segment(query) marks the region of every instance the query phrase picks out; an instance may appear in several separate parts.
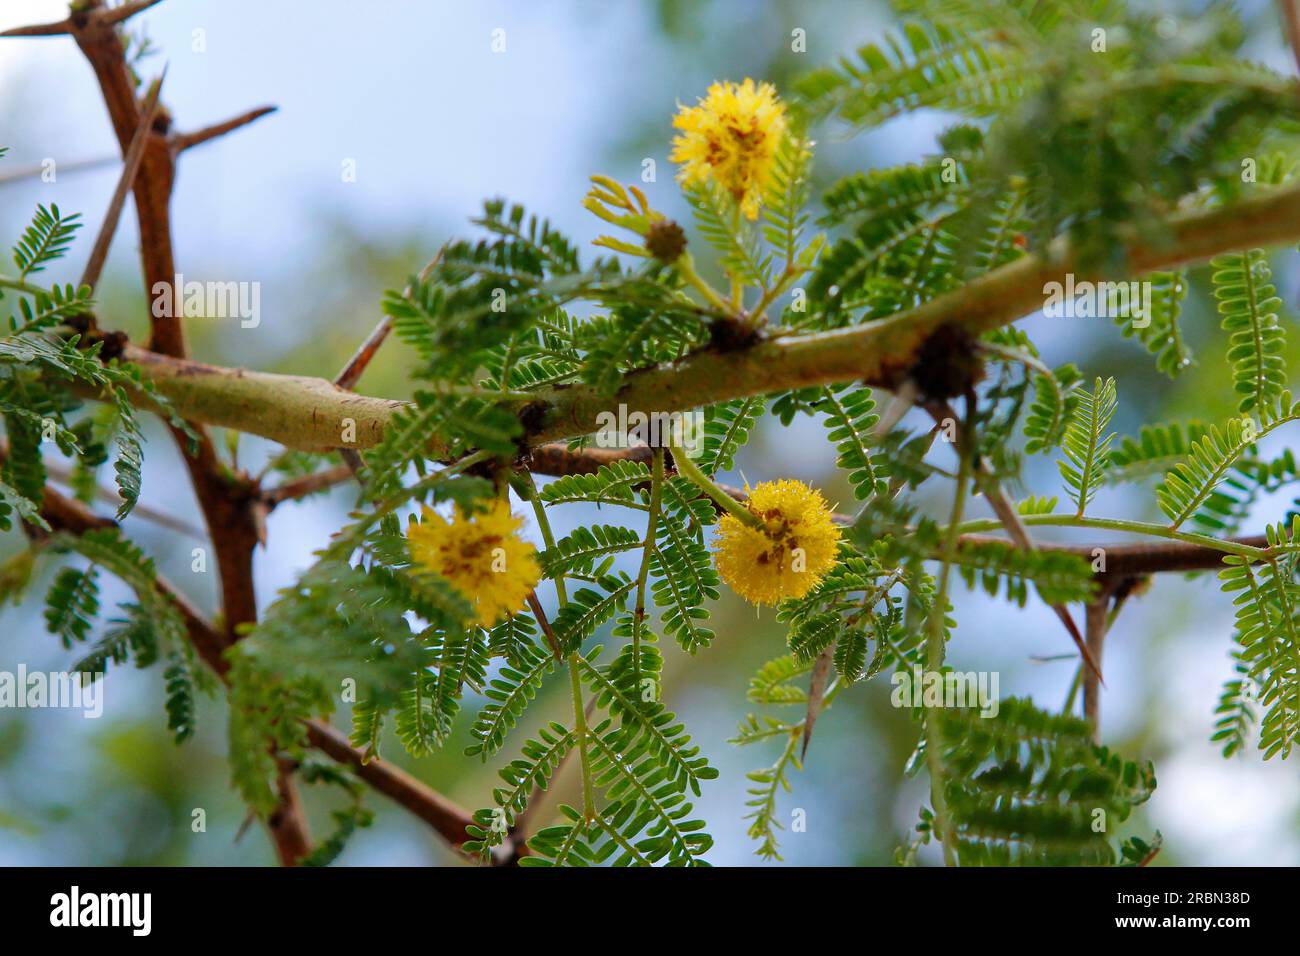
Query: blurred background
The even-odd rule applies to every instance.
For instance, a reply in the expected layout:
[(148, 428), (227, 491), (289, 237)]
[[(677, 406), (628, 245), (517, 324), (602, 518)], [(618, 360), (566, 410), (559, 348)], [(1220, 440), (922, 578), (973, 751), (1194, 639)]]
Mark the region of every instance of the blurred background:
[[(273, 116), (183, 156), (173, 206), (178, 268), (189, 279), (260, 281), (262, 324), (246, 330), (235, 320), (189, 320), (188, 337), (198, 359), (331, 378), (377, 321), (382, 292), (401, 285), (494, 194), (522, 202), (585, 244), (601, 225), (578, 207), (592, 172), (638, 183), (646, 158), (657, 165), (650, 201), (686, 220), (667, 157), (676, 104), (693, 102), (715, 78), (785, 80), (881, 36), (895, 21), (884, 3), (845, 0), (530, 4), (479, 2), (169, 0), (130, 23), (157, 48), (141, 65), (146, 78), (168, 68), (163, 98), (180, 130), (196, 129), (266, 103), (280, 107)], [(269, 864), (275, 858), (260, 827), (236, 837), (245, 812), (227, 781), (223, 704), (205, 700), (196, 737), (178, 749), (166, 731), (160, 670), (111, 673), (101, 720), (61, 710), (0, 710), (0, 864)], [(1163, 832), (1166, 847), (1156, 865), (1300, 864), (1300, 787), (1296, 767), (1249, 754), (1225, 761), (1210, 740), (1219, 687), (1230, 674), (1231, 609), (1209, 577), (1167, 576), (1123, 611), (1107, 643), (1103, 739), (1129, 757), (1154, 760), (1160, 787), (1124, 833)], [(793, 793), (782, 795), (780, 820), (804, 810), (807, 830), (785, 833), (781, 849), (789, 865), (887, 864), (914, 824), (926, 784), (901, 776), (916, 733), (882, 677), (841, 695), (823, 718)], [(771, 763), (778, 754), (725, 743), (750, 708), (743, 696), (752, 671), (783, 651), (783, 629), (726, 593), (714, 609), (715, 645), (692, 659), (666, 643), (665, 696), (721, 772), (699, 803), (716, 839), (714, 864), (757, 864), (743, 818), (747, 771)], [(1026, 326), (1050, 361), (1119, 379), (1118, 432), (1132, 434), (1143, 420), (1221, 419), (1234, 412), (1219, 326), (1199, 272), (1187, 305), (1186, 334), (1203, 360), (1172, 385), (1108, 320), (1030, 320)], [(117, 155), (92, 72), (69, 38), (0, 40), (0, 175), (53, 158), (60, 166)], [(1060, 708), (1073, 675), (1072, 660), (1036, 661), (1071, 649), (1049, 609), (1034, 601), (1023, 611), (960, 591), (949, 659), (955, 668), (999, 671), (1001, 695), (1031, 695), (1042, 707)], [(119, 173), (117, 161), (95, 169), (0, 184), (0, 240), (9, 245), (40, 202), (84, 213), (88, 235), (49, 280), (74, 281)], [(352, 502), (348, 488), (273, 512), (267, 549), (256, 556), (262, 606), (307, 566)], [(831, 502), (852, 500), (819, 424), (807, 419), (786, 430), (765, 425), (739, 460), (733, 480), (795, 476), (822, 486)], [(845, 171), (917, 158), (951, 117), (903, 118), (860, 140), (818, 129), (817, 193)], [(362, 865), (456, 864), (456, 858), (406, 812), (373, 795), (376, 825), (353, 838), (339, 863)], [(40, 600), (53, 568), (43, 564), (26, 605), (2, 611), (0, 669), (59, 670), (73, 660), (43, 628)], [(507, 752), (485, 765), (453, 746), (434, 758), (410, 760), (391, 739), (385, 753), (469, 809), (486, 805)], [(113, 247), (99, 314), (140, 339), (148, 328), (133, 215), (126, 215)], [(190, 553), (203, 536), (160, 527), (136, 513), (126, 524), (167, 575), (208, 610), (216, 593), (215, 571), (192, 573)], [(152, 428), (142, 503), (192, 523), (198, 514), (172, 442)], [(1270, 1), (1240, 3), (1251, 31), (1247, 55), (1284, 71), (1294, 69)], [(398, 398), (410, 392), (402, 345), (390, 342), (361, 383), (361, 392)], [(1104, 490), (1095, 513), (1152, 520), (1158, 513), (1150, 489)], [(62, 18), (67, 5), (56, 0), (5, 0), (0, 29)], [(1273, 263), (1290, 327), (1297, 298), (1296, 256), (1288, 250)], [(550, 685), (512, 741), (568, 707), (567, 693)], [(1054, 460), (1029, 460), (1025, 487), (1040, 495), (1060, 493)], [(258, 469), (275, 447), (246, 436), (237, 447), (241, 466)], [(328, 833), (333, 794), (306, 793), (318, 837)], [(1286, 513), (1289, 498), (1262, 502), (1249, 530)], [(558, 535), (590, 516), (578, 510), (556, 513)], [(558, 798), (573, 799), (572, 766), (558, 782)], [(194, 809), (206, 810), (207, 832), (190, 832)], [(0, 560), (15, 552), (19, 540), (0, 536)], [(794, 29), (806, 31), (806, 53), (791, 51)]]

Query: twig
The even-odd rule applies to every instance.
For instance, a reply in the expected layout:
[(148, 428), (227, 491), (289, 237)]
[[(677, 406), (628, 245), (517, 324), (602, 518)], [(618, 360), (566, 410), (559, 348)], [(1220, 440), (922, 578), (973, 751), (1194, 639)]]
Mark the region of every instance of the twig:
[(823, 706), (825, 691), (835, 648), (834, 641), (817, 656), (811, 673), (806, 714), (803, 727), (800, 760), (805, 758), (815, 724)]
[[(1027, 552), (1037, 552), (1037, 547), (1029, 535), (1017, 511), (1005, 497), (998, 481), (985, 461), (974, 461), (973, 476), (981, 492), (1017, 547)], [(1091, 674), (1103, 683), (1099, 663), (1094, 660), (1085, 641), (1068, 609), (1059, 602), (1047, 602), (1066, 629)], [(936, 422), (940, 423), (948, 418), (957, 421), (955, 411), (946, 402), (928, 403), (927, 409)], [(974, 449), (961, 450), (960, 445), (964, 439), (958, 435), (959, 455), (969, 455), (975, 457)]]
[(1300, 67), (1300, 12), (1296, 0), (1279, 0), (1279, 8), (1290, 47), (1299, 69)]
[(265, 500), (271, 508), (286, 501), (301, 499), (317, 492), (329, 489), (352, 479), (354, 475), (353, 469), (346, 464), (333, 467), (297, 478), (291, 479), (264, 493)]
[(870, 437), (871, 444), (878, 444), (906, 414), (916, 403), (918, 396), (918, 390), (914, 383), (906, 381), (893, 394), (889, 404), (882, 413), (872, 430)]
[(392, 324), (392, 318), (386, 315), (374, 328), (335, 379), (334, 384), (341, 388), (349, 390), (353, 389), (377, 352), (390, 333)]
[(564, 658), (563, 649), (534, 590), (529, 592), (527, 599), (528, 606), (532, 611), (544, 636), (554, 655), (557, 660)]
[(122, 171), (80, 281), (80, 285), (95, 288), (99, 282), (128, 194), (132, 189), (144, 155), (144, 150), (156, 115), (161, 89), (166, 73), (166, 69), (151, 85), (142, 108), (139, 124), (127, 150)]
[[(392, 317), (385, 315), (333, 381), (341, 389), (352, 390), (366, 370), (380, 347), (391, 332)], [(419, 276), (420, 281), (426, 280), (441, 259), (446, 246), (444, 244), (422, 270)], [(409, 297), (414, 289), (409, 284), (404, 288), (403, 297)]]
[[(1109, 595), (1104, 594), (1086, 605), (1085, 625), (1087, 634), (1087, 646), (1097, 665), (1101, 663), (1108, 624)], [(1083, 674), (1083, 696), (1084, 716), (1090, 726), (1094, 743), (1100, 743), (1100, 685), (1096, 672), (1089, 670)]]
[(253, 109), (225, 121), (188, 133), (174, 133), (168, 141), (174, 151), (179, 153), (195, 147), (222, 136), (252, 123), (261, 118), (277, 111), (278, 107), (269, 105)]
[(116, 7), (106, 8), (101, 16), (103, 22), (110, 25), (114, 25), (123, 22), (127, 19), (161, 2), (161, 0), (131, 0)]
[[(196, 540), (207, 540), (207, 535), (205, 531), (173, 515), (155, 509), (143, 503), (137, 503), (130, 513), (168, 530), (178, 532)], [(47, 462), (45, 466), (48, 476), (64, 484), (70, 484), (72, 477), (70, 470), (56, 463)], [(99, 500), (115, 505), (121, 505), (122, 499), (115, 490), (98, 483), (95, 488), (95, 495)]]
[[(115, 165), (120, 161), (118, 156), (106, 156), (92, 159), (75, 160), (60, 164), (57, 168), (62, 173), (69, 173), (90, 170)], [(19, 167), (0, 174), (0, 186), (6, 185), (43, 175), (47, 169), (43, 163)]]
[(469, 838), (466, 827), (473, 822), (470, 813), (393, 764), (377, 758), (366, 760), (364, 754), (352, 746), (340, 731), (321, 721), (310, 721), (307, 726), (308, 738), (313, 747), (340, 763), (350, 766), (358, 776), (374, 789), (388, 797), (428, 824), (453, 847), (458, 847)]

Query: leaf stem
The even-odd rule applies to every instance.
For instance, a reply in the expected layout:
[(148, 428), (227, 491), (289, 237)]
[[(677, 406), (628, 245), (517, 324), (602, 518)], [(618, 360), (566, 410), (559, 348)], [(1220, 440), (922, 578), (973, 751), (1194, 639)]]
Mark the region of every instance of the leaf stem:
[(591, 733), (587, 724), (579, 672), (579, 657), (577, 651), (572, 651), (566, 660), (570, 675), (570, 681), (575, 723), (575, 739), (578, 744), (583, 783), (583, 817), (588, 824), (596, 818), (593, 778), (588, 744)]
[[(525, 470), (529, 492), (529, 496), (543, 541), (547, 550), (553, 550), (555, 546), (555, 538), (543, 504), (538, 496), (538, 491), (532, 472)], [(561, 607), (568, 603), (564, 574), (557, 572), (554, 581), (558, 602)]]
[(39, 294), (43, 295), (47, 295), (48, 291), (26, 282), (21, 279), (17, 279), (4, 275), (0, 275), (0, 288), (6, 288), (20, 293), (34, 296)]
[(641, 671), (641, 651), (645, 617), (646, 591), (651, 557), (654, 552), (659, 511), (661, 506), (662, 488), (664, 477), (664, 451), (662, 447), (656, 447), (653, 454), (651, 486), (646, 534), (641, 565), (638, 575), (633, 627), (633, 654), (634, 670), (639, 682)]
[[(1071, 514), (1047, 514), (1043, 515), (1021, 515), (1021, 522), (1028, 526), (1051, 526), (1087, 528), (1117, 531), (1158, 537), (1207, 547), (1253, 560), (1264, 560), (1270, 555), (1269, 549), (1250, 546), (1201, 534), (1176, 531), (1164, 525), (1134, 520), (1081, 517)], [(963, 523), (957, 530), (961, 533), (992, 531), (1001, 528), (1000, 522), (995, 519), (979, 519)]]
[[(596, 819), (594, 785), (588, 744), (590, 737), (579, 675), (579, 655), (576, 647), (565, 657), (570, 676), (570, 684), (574, 714), (574, 736), (579, 752), (583, 786), (583, 818), (588, 823)], [(544, 505), (538, 496), (535, 481), (531, 472), (525, 471), (532, 504), (542, 538), (548, 550), (555, 548), (555, 538)], [(568, 603), (567, 591), (563, 574), (557, 572), (554, 582), (560, 607)]]
[(676, 263), (676, 267), (680, 275), (692, 288), (696, 289), (711, 306), (723, 313), (729, 315), (733, 314), (735, 310), (712, 286), (701, 277), (695, 269), (692, 257), (688, 253), (682, 255)]
[(674, 444), (671, 449), (678, 474), (695, 484), (711, 498), (721, 509), (744, 523), (761, 530), (764, 526), (761, 520), (743, 505), (716, 484), (698, 468), (683, 448)]
[[(950, 520), (945, 537), (936, 591), (928, 622), (927, 651), (927, 669), (932, 673), (938, 673), (942, 667), (945, 654), (944, 624), (947, 611), (947, 601), (950, 573), (970, 481), (971, 465), (967, 441), (957, 445), (961, 451), (960, 464)], [(927, 704), (925, 710), (926, 753), (936, 825), (946, 867), (956, 865), (953, 836), (944, 790), (946, 775), (942, 756), (943, 742), (938, 707)]]

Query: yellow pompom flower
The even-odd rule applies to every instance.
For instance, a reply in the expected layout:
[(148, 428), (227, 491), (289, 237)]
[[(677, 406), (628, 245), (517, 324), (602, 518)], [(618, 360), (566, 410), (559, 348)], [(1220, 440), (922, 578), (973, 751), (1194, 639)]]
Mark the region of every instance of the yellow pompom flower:
[(785, 108), (771, 83), (756, 84), (747, 77), (742, 83), (714, 83), (697, 106), (680, 108), (673, 122), (674, 127), (683, 132), (674, 139), (671, 160), (682, 165), (677, 178), (686, 186), (712, 179), (732, 196), (749, 219), (757, 218), (760, 201), (771, 178), (781, 140), (786, 130)]
[(736, 592), (755, 605), (775, 604), (784, 599), (802, 597), (816, 586), (836, 563), (840, 530), (832, 521), (830, 508), (820, 493), (798, 480), (781, 480), (761, 483), (750, 490), (746, 509), (764, 525), (760, 530), (729, 514), (720, 519), (715, 549), (715, 562), (721, 578)]
[(413, 562), (420, 567), (441, 576), (451, 583), (475, 609), (477, 623), (488, 628), (522, 608), (528, 595), (536, 586), (541, 576), (534, 546), (517, 535), (524, 520), (511, 513), (508, 501), (498, 498), (484, 511), (467, 517), (458, 507), (451, 521), (426, 506), (418, 523), (412, 522), (407, 533), (408, 545)]

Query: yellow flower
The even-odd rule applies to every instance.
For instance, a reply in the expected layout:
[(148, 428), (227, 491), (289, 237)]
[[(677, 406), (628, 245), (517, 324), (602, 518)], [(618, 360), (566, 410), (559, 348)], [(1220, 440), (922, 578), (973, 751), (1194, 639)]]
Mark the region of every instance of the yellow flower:
[(467, 517), (458, 507), (451, 521), (426, 506), (418, 523), (412, 523), (407, 534), (409, 551), (415, 564), (446, 579), (475, 607), (477, 624), (490, 627), (522, 608), (528, 595), (536, 586), (541, 576), (534, 546), (517, 535), (524, 520), (512, 514), (507, 500), (497, 499), (483, 512)]
[(711, 178), (732, 196), (750, 220), (757, 218), (760, 201), (771, 177), (778, 149), (786, 128), (785, 108), (771, 83), (756, 84), (747, 77), (742, 83), (714, 83), (696, 107), (681, 107), (672, 124), (683, 133), (674, 139), (672, 161), (683, 165), (677, 177), (684, 185), (697, 184)]
[(830, 509), (820, 493), (799, 481), (782, 480), (761, 483), (752, 489), (746, 506), (764, 525), (761, 531), (728, 514), (721, 517), (715, 549), (715, 562), (722, 579), (745, 599), (756, 605), (775, 604), (786, 598), (802, 597), (815, 587), (836, 563), (840, 530), (832, 522)]

